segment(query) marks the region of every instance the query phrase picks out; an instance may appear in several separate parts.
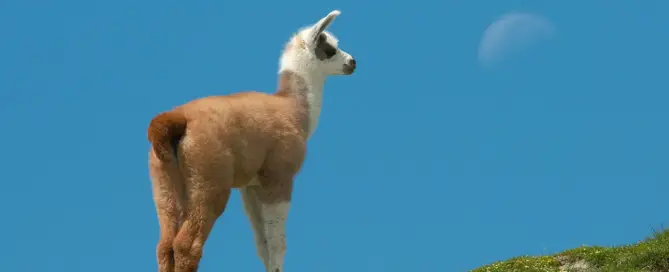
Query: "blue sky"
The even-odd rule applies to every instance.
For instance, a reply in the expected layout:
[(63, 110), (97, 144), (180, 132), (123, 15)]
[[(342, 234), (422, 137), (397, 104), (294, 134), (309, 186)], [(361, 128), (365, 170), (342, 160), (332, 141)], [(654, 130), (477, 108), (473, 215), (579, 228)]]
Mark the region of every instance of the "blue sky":
[[(340, 39), (340, 47), (357, 57), (358, 69), (354, 76), (331, 78), (326, 84), (321, 124), (311, 140), (303, 172), (299, 173), (288, 228), (287, 271), (463, 271), (521, 254), (546, 254), (585, 244), (610, 245), (636, 242), (668, 222), (669, 165), (668, 92), (666, 65), (669, 60), (669, 1), (495, 1), (307, 1), (161, 1), (23, 0), (0, 2), (0, 118), (3, 174), (0, 202), (4, 209), (0, 232), (4, 234), (0, 255), (0, 271), (155, 271), (155, 245), (159, 232), (148, 179), (146, 127), (155, 114), (196, 97), (251, 90), (274, 91), (280, 49), (294, 31), (339, 8), (342, 14), (329, 29)], [(558, 28), (555, 38), (516, 55), (494, 69), (483, 69), (477, 61), (477, 47), (485, 27), (501, 15), (513, 11), (531, 12), (547, 17)], [(200, 271), (263, 271), (236, 191), (224, 216), (217, 223), (205, 249)]]

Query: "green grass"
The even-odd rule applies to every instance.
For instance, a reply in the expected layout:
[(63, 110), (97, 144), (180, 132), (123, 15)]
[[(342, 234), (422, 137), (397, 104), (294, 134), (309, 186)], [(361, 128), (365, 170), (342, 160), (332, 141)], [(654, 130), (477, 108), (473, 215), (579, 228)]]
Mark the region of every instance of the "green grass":
[[(656, 232), (653, 236), (635, 244), (615, 247), (584, 246), (572, 249), (551, 256), (523, 256), (492, 264), (472, 270), (471, 272), (669, 272), (669, 229), (661, 232)], [(568, 268), (564, 265), (586, 263), (588, 268)]]

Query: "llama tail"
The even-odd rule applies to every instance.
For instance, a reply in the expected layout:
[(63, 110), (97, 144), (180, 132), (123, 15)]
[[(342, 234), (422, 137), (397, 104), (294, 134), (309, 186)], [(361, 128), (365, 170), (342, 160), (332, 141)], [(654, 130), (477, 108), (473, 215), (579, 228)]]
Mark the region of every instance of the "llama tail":
[(153, 149), (158, 159), (164, 162), (169, 162), (176, 158), (176, 154), (175, 152), (178, 144), (184, 135), (187, 125), (187, 120), (181, 111), (167, 111), (159, 114), (152, 119), (148, 128), (148, 139), (152, 144)]

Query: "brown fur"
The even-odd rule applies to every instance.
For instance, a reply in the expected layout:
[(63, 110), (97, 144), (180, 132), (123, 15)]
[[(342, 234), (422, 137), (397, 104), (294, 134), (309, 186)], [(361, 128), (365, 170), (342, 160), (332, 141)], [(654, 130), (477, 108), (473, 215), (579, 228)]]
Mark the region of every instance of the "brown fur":
[(256, 92), (246, 92), (223, 96), (212, 96), (191, 101), (154, 117), (148, 128), (148, 138), (152, 145), (149, 157), (149, 165), (154, 197), (160, 225), (160, 240), (157, 247), (157, 257), (160, 272), (193, 272), (197, 270), (204, 244), (217, 218), (223, 213), (232, 189), (244, 187), (257, 178), (259, 185), (257, 197), (261, 203), (273, 203), (290, 200), (294, 177), (300, 169), (305, 156), (309, 119), (305, 80), (289, 71), (280, 74), (279, 87), (275, 95)]
[(175, 143), (174, 142), (181, 139), (181, 138), (185, 132), (187, 121), (184, 115), (175, 111), (168, 111), (170, 112), (165, 112), (158, 115), (151, 121), (148, 130), (148, 139), (153, 145), (154, 151), (160, 160), (165, 161), (169, 161), (173, 156), (174, 152), (173, 148)]

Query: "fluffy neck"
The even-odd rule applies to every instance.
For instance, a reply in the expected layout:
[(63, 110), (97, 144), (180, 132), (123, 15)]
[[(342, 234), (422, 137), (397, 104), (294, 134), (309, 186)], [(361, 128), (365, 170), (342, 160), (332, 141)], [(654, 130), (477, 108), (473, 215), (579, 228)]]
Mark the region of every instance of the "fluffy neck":
[(284, 60), (282, 57), (282, 62), (279, 71), (279, 85), (276, 94), (294, 99), (297, 103), (298, 117), (308, 137), (312, 135), (317, 126), (322, 106), (323, 87), (325, 82), (325, 75), (312, 72), (302, 65), (293, 65), (294, 62), (289, 62), (284, 65)]

